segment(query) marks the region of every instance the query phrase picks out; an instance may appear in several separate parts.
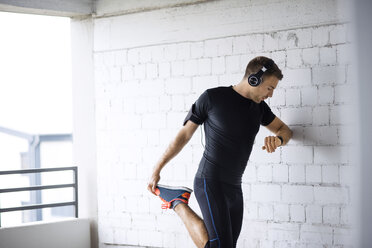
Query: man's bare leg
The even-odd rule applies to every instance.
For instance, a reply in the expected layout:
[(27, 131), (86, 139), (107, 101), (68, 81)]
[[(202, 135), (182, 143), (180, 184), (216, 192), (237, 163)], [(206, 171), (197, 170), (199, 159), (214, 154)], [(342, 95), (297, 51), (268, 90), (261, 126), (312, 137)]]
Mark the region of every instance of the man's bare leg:
[(188, 205), (183, 203), (179, 203), (174, 209), (174, 210), (179, 216), (182, 220), (186, 227), (192, 239), (198, 248), (204, 248), (208, 240), (208, 234), (203, 219), (200, 218)]

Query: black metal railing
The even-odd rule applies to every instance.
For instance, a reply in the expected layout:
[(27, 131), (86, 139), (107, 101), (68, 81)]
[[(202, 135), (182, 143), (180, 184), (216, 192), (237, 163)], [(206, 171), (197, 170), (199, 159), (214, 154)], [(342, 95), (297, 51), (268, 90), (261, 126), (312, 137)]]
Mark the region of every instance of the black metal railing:
[(78, 218), (78, 171), (76, 166), (71, 167), (46, 168), (28, 169), (18, 170), (0, 171), (0, 175), (20, 174), (33, 173), (51, 172), (58, 171), (65, 171), (72, 170), (74, 173), (74, 182), (71, 184), (44, 185), (40, 185), (27, 187), (12, 188), (0, 189), (0, 193), (4, 193), (24, 191), (30, 191), (48, 189), (65, 188), (74, 187), (74, 201), (64, 202), (51, 203), (47, 204), (36, 204), (23, 206), (19, 207), (3, 208), (2, 209), (0, 205), (0, 228), (1, 226), (1, 213), (6, 212), (28, 210), (37, 209), (66, 206), (73, 205), (75, 208), (75, 217)]

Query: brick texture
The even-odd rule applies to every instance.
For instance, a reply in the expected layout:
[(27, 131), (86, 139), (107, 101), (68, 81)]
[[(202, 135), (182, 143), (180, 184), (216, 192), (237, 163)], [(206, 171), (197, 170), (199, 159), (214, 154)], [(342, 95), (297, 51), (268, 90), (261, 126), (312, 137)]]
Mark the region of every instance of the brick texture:
[[(295, 131), (294, 139), (271, 155), (261, 150), (264, 137), (270, 133), (262, 126), (243, 177), (243, 185), (245, 198), (243, 226), (237, 247), (307, 247), (349, 247), (345, 236), (349, 229), (350, 180), (347, 176), (352, 169), (349, 162), (350, 121), (344, 111), (349, 111), (350, 97), (348, 93), (352, 88), (348, 69), (350, 62), (348, 53), (350, 45), (346, 39), (347, 23), (325, 24), (266, 32), (244, 33), (243, 28), (247, 25), (241, 16), (237, 21), (245, 24), (236, 26), (244, 34), (208, 39), (198, 39), (197, 30), (192, 40), (124, 49), (99, 51), (94, 53), (96, 99), (98, 182), (98, 206), (100, 247), (126, 246), (151, 247), (195, 247), (181, 220), (173, 212), (160, 209), (161, 201), (146, 191), (146, 184), (152, 168), (175, 136), (192, 104), (206, 88), (237, 84), (242, 78), (247, 62), (258, 55), (265, 55), (273, 58), (282, 70), (284, 76), (268, 103), (274, 113)], [(163, 169), (161, 183), (193, 187), (193, 179), (203, 150), (200, 127), (184, 149)], [(195, 211), (201, 213), (193, 194), (189, 203)], [(114, 39), (125, 26), (112, 32), (110, 39)], [(214, 32), (212, 27), (202, 32)], [(221, 19), (225, 17), (221, 8)], [(116, 17), (105, 18), (112, 21)], [(137, 14), (146, 17), (146, 13)], [(299, 24), (302, 17), (298, 17)]]

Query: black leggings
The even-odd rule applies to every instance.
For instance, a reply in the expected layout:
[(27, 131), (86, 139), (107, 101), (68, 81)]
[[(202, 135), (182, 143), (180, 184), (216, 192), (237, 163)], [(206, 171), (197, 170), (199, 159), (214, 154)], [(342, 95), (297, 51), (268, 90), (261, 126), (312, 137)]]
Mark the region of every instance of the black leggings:
[(200, 207), (208, 233), (209, 239), (205, 247), (206, 248), (210, 247), (223, 248), (235, 248), (241, 230), (243, 218), (243, 197), (241, 185), (236, 185), (228, 184), (218, 181), (204, 178), (194, 177), (194, 193)]

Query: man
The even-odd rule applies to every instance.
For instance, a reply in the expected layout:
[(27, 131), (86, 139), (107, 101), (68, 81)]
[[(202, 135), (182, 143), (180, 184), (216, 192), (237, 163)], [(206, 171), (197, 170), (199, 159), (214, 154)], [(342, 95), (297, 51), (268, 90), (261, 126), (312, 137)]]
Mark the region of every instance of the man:
[[(287, 144), (292, 136), (292, 131), (274, 114), (264, 100), (273, 96), (273, 92), (279, 82), (283, 77), (282, 73), (273, 60), (263, 56), (259, 56), (253, 59), (248, 63), (244, 77), (239, 84), (228, 87), (224, 86), (208, 89), (202, 93), (192, 106), (184, 121), (182, 128), (154, 168), (153, 173), (148, 184), (148, 190), (154, 194), (159, 196), (164, 203), (162, 208), (171, 208), (178, 214), (183, 221), (192, 239), (198, 248), (209, 247), (230, 248), (235, 247), (240, 233), (243, 219), (243, 199), (241, 185), (241, 179), (249, 158), (256, 135), (261, 125), (265, 126), (277, 136), (265, 136), (263, 149), (270, 153), (274, 152), (277, 147)], [(177, 155), (190, 139), (197, 128), (204, 122), (206, 141), (206, 146), (194, 179), (194, 191), (203, 216), (203, 220), (187, 205), (192, 190), (185, 187), (172, 187), (158, 184), (161, 170), (170, 159)]]

